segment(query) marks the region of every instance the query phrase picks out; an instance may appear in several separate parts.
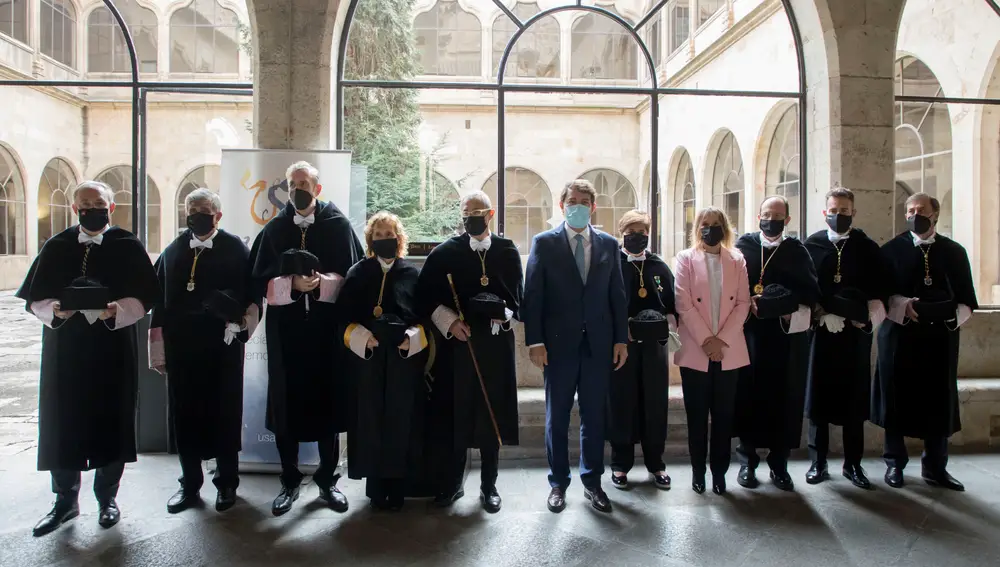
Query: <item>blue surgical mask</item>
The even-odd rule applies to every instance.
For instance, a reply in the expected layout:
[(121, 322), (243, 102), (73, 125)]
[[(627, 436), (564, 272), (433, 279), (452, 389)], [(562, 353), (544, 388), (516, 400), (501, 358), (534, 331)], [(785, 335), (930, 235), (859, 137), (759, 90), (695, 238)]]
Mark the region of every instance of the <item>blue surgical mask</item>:
[(591, 206), (575, 204), (577, 205), (569, 205), (565, 206), (565, 218), (568, 225), (572, 228), (579, 230), (586, 228), (590, 224)]

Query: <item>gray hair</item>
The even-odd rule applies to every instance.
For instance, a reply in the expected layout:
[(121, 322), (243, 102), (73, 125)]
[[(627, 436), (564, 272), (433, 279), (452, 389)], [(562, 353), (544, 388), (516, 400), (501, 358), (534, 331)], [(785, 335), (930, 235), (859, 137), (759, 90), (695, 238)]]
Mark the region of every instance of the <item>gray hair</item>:
[(318, 177), (319, 173), (318, 169), (306, 161), (299, 161), (289, 166), (286, 172), (286, 181), (290, 187), (292, 184), (292, 179), (294, 174), (301, 171), (307, 174), (314, 185), (319, 183)]
[(192, 204), (198, 202), (203, 202), (207, 201), (211, 203), (212, 210), (216, 213), (222, 212), (222, 201), (218, 194), (206, 188), (199, 188), (189, 193), (185, 198), (185, 209), (189, 211)]
[(470, 202), (474, 201), (481, 204), (486, 209), (492, 209), (492, 205), (490, 197), (483, 191), (476, 190), (469, 193), (461, 199), (460, 207), (465, 207)]
[(103, 199), (107, 202), (109, 206), (114, 203), (114, 192), (109, 185), (103, 182), (94, 180), (86, 180), (77, 185), (72, 191), (70, 196), (70, 200), (75, 203), (77, 194), (83, 190), (90, 189), (97, 190)]

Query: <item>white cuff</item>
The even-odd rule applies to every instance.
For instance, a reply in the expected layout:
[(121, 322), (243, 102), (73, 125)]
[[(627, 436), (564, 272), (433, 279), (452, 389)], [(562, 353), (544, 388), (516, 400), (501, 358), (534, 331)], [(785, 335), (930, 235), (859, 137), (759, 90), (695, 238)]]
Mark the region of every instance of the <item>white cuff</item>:
[(320, 277), (319, 294), (318, 301), (326, 303), (335, 303), (343, 283), (344, 278), (338, 274), (332, 272), (328, 274), (316, 274)]
[(115, 319), (113, 327), (108, 326), (113, 330), (118, 330), (129, 327), (139, 321), (145, 316), (146, 312), (145, 306), (138, 299), (131, 297), (127, 297), (114, 302), (117, 307)]
[(790, 315), (791, 316), (786, 334), (794, 334), (806, 331), (810, 328), (811, 318), (811, 310), (808, 306), (800, 305), (797, 311)]
[(900, 325), (905, 325), (907, 322), (906, 312), (907, 308), (915, 299), (906, 297), (899, 295), (894, 295), (890, 297), (889, 304), (889, 310), (887, 314), (888, 319)]
[(366, 360), (371, 358), (372, 354), (368, 351), (367, 346), (368, 340), (373, 336), (371, 331), (358, 323), (353, 329), (350, 334), (349, 341), (349, 347), (352, 352), (359, 357)]
[(544, 343), (535, 343), (537, 344), (528, 345), (528, 347), (529, 349), (537, 347), (543, 347), (545, 346)]
[(46, 326), (53, 329), (54, 310), (53, 312), (54, 305), (58, 302), (56, 299), (47, 299), (45, 300), (37, 301), (30, 304), (29, 308), (30, 312), (34, 315)]
[(234, 323), (228, 323), (226, 327), (224, 335), (223, 340), (226, 345), (230, 345), (234, 339), (241, 331), (241, 325)]
[[(677, 319), (675, 315), (669, 314), (667, 317), (669, 329), (670, 333), (677, 333), (678, 328), (677, 327)], [(679, 339), (678, 342), (679, 345)]]
[(972, 314), (972, 310), (967, 305), (963, 304), (959, 304), (957, 307), (957, 314), (956, 329), (961, 326), (971, 318)]
[(879, 300), (870, 300), (868, 303), (870, 321), (873, 328), (878, 327), (886, 318), (886, 311), (883, 302)]
[(406, 354), (405, 358), (409, 358), (419, 353), (427, 347), (427, 342), (425, 334), (421, 326), (417, 326), (409, 327), (405, 333), (409, 340), (409, 348)]
[(452, 338), (450, 332), (450, 328), (459, 317), (454, 311), (443, 305), (439, 305), (431, 315), (431, 320), (440, 332), (448, 339)]

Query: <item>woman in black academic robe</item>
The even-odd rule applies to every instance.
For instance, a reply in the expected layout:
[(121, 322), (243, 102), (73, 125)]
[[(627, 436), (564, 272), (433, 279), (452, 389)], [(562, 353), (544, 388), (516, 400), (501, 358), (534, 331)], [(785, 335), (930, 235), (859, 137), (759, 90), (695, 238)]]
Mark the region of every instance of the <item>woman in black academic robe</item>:
[[(627, 475), (634, 463), (634, 445), (639, 442), (642, 446), (644, 463), (658, 488), (670, 489), (670, 478), (665, 472), (663, 456), (666, 441), (669, 388), (669, 370), (667, 341), (629, 341), (627, 362), (611, 382), (609, 392), (608, 438), (612, 449), (611, 466), (613, 487), (624, 488), (628, 487)], [(630, 319), (645, 310), (654, 310), (673, 320), (676, 329), (676, 314), (674, 298), (674, 279), (671, 270), (659, 256), (647, 250), (650, 224), (649, 216), (636, 210), (624, 214), (619, 224), (624, 243), (621, 262), (623, 278), (628, 299), (628, 314)]]
[(367, 478), (366, 493), (375, 508), (397, 510), (402, 507), (404, 495), (426, 490), (423, 469), (424, 409), (427, 394), (424, 373), (430, 351), (429, 338), (416, 313), (417, 268), (405, 260), (407, 237), (397, 216), (381, 211), (369, 219), (365, 232), (368, 255), (348, 272), (339, 300), (344, 304), (346, 325), (343, 337), (344, 345), (355, 354), (347, 356), (352, 394), (352, 415), (349, 429), (348, 458), (349, 477), (353, 479)]

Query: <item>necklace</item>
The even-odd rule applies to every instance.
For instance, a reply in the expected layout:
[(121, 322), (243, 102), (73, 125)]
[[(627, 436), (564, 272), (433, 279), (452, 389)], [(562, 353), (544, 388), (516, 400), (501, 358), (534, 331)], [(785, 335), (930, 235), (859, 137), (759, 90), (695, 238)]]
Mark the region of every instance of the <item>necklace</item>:
[(383, 270), (383, 276), (379, 293), (376, 306), (374, 307), (373, 312), (374, 317), (377, 318), (381, 317), (383, 313), (383, 309), (381, 306), (383, 299), (384, 289), (387, 277), (389, 270)]
[(642, 262), (637, 262), (642, 265), (640, 267), (636, 267), (634, 262), (632, 263), (633, 267), (637, 270), (639, 277), (639, 288), (637, 293), (640, 298), (643, 298), (647, 297), (648, 293), (644, 286), (644, 261), (640, 261)]
[(198, 260), (200, 255), (207, 249), (203, 247), (198, 249), (194, 253), (194, 258), (190, 272), (189, 279), (186, 288), (188, 292), (194, 291), (196, 286), (195, 285), (195, 273)]
[(933, 281), (930, 275), (929, 258), (929, 254), (932, 244), (930, 244), (925, 248), (921, 245), (921, 250), (923, 254), (924, 259), (925, 277), (923, 281), (925, 286), (932, 286)]
[(761, 250), (761, 260), (762, 266), (759, 277), (758, 283), (754, 286), (753, 291), (755, 295), (760, 295), (764, 290), (763, 280), (766, 267), (776, 254), (781, 244), (779, 243), (775, 250), (765, 263), (764, 260), (764, 252), (765, 248), (762, 243)]
[(82, 263), (81, 270), (81, 275), (86, 277), (87, 271), (88, 261), (89, 255), (92, 249), (93, 245), (92, 243), (88, 243), (85, 248), (85, 252)]
[(486, 272), (486, 264), (485, 260), (488, 250), (481, 252), (477, 250), (476, 252), (479, 257), (481, 264), (482, 271), (482, 275), (480, 279), (480, 283), (482, 287), (487, 287), (489, 284), (489, 279)]
[(301, 251), (306, 249), (306, 236), (308, 228), (308, 226), (307, 226), (303, 228), (300, 228), (301, 234), (300, 247)]
[(846, 244), (846, 239), (844, 243), (838, 246), (837, 244), (834, 245), (836, 249), (837, 253), (837, 263), (836, 272), (833, 278), (833, 283), (841, 283), (842, 279), (841, 272), (841, 265), (842, 255), (843, 249)]

